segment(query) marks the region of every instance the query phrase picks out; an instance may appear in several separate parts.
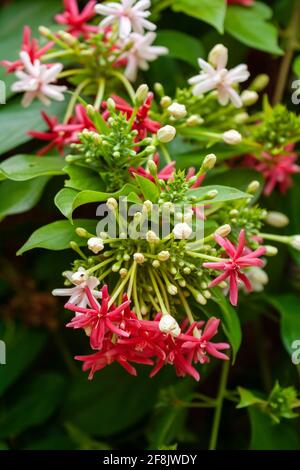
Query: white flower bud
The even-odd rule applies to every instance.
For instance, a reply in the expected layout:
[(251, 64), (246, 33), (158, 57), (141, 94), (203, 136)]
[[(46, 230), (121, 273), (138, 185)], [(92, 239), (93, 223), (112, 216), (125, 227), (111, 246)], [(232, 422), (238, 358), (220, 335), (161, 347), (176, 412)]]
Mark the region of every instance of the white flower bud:
[(248, 120), (249, 116), (248, 113), (244, 112), (240, 113), (238, 113), (234, 118), (235, 123), (239, 124), (243, 124), (244, 123)]
[(146, 233), (146, 240), (150, 243), (154, 243), (159, 240), (159, 238), (154, 231), (150, 230)]
[(274, 211), (269, 211), (267, 214), (265, 221), (270, 225), (275, 227), (278, 228), (282, 228), (288, 225), (289, 223), (289, 218), (284, 214), (280, 212)]
[(259, 181), (255, 180), (251, 181), (247, 188), (247, 192), (250, 194), (254, 194), (255, 193), (259, 190), (260, 186), (260, 185)]
[[(276, 247), (269, 245), (264, 245), (265, 249), (266, 249), (266, 253), (264, 253), (268, 256), (276, 256), (278, 253), (278, 249)], [(299, 251), (300, 249), (300, 243), (299, 245)], [(299, 243), (300, 241), (300, 236), (299, 238)]]
[(103, 239), (96, 237), (92, 237), (91, 239), (90, 237), (87, 243), (89, 250), (90, 250), (94, 253), (97, 254), (104, 249)]
[(234, 145), (239, 144), (242, 140), (242, 135), (237, 131), (233, 129), (230, 130), (226, 131), (225, 131), (222, 136), (224, 142), (230, 145)]
[(190, 115), (186, 121), (186, 124), (191, 127), (203, 124), (204, 123), (204, 119), (200, 116), (198, 115)]
[(133, 257), (135, 262), (136, 261), (139, 264), (143, 264), (145, 262), (145, 258), (143, 254), (141, 253), (134, 253)]
[(141, 84), (138, 88), (135, 95), (136, 101), (138, 105), (142, 104), (147, 98), (149, 90), (148, 86), (145, 84)]
[(158, 260), (153, 260), (152, 265), (154, 268), (158, 268), (160, 265), (160, 261)]
[(109, 198), (106, 203), (106, 204), (109, 209), (113, 211), (113, 210), (117, 209), (118, 205), (118, 203), (116, 199), (114, 198)]
[(79, 285), (88, 280), (89, 276), (87, 271), (82, 267), (79, 267), (78, 271), (72, 274), (71, 279), (74, 285)]
[(220, 226), (217, 230), (216, 228), (215, 234), (221, 235), (220, 236), (225, 238), (226, 237), (230, 234), (231, 230), (231, 226), (228, 224), (224, 224), (226, 225)]
[(158, 140), (163, 143), (167, 143), (173, 140), (176, 134), (176, 130), (173, 126), (167, 125), (158, 130), (157, 135)]
[(177, 294), (178, 290), (176, 286), (172, 284), (169, 284), (167, 288), (169, 294), (173, 296)]
[(119, 274), (121, 278), (125, 278), (128, 272), (129, 271), (125, 268), (123, 268), (119, 270)]
[(206, 156), (203, 161), (202, 165), (202, 169), (204, 170), (208, 170), (212, 169), (215, 165), (217, 160), (217, 158), (215, 154), (212, 153), (207, 155)]
[(151, 211), (153, 207), (153, 203), (149, 200), (145, 200), (147, 201), (144, 201), (143, 207), (145, 208), (147, 212), (150, 212)]
[(295, 249), (299, 251), (300, 251), (300, 235), (295, 235), (291, 237), (290, 241), (290, 245)]
[(177, 322), (171, 315), (167, 314), (164, 314), (159, 322), (159, 328), (162, 333), (170, 334), (171, 336), (176, 337), (180, 335), (181, 331), (181, 330)]
[(207, 301), (205, 297), (204, 297), (199, 291), (195, 297), (196, 302), (202, 305), (206, 305)]
[(180, 119), (186, 116), (187, 112), (185, 105), (174, 102), (167, 108), (170, 114), (176, 119)]
[(166, 108), (170, 106), (172, 102), (172, 99), (168, 96), (163, 96), (160, 101), (160, 105), (164, 108)]
[(218, 194), (218, 190), (213, 190), (209, 191), (206, 195), (206, 198), (210, 199), (214, 199)]
[(169, 251), (162, 251), (158, 253), (158, 257), (159, 261), (167, 261), (170, 257), (170, 255)]
[(220, 62), (220, 59), (223, 63), (227, 63), (228, 57), (228, 49), (222, 44), (216, 44), (210, 52), (208, 56), (208, 61), (215, 67), (217, 67)]
[(176, 239), (179, 239), (184, 240), (189, 238), (192, 233), (192, 228), (185, 222), (181, 223), (176, 224), (173, 230), (173, 233)]
[(259, 97), (258, 93), (256, 91), (250, 90), (244, 90), (241, 94), (241, 98), (243, 103), (245, 106), (249, 106), (252, 105), (256, 103)]

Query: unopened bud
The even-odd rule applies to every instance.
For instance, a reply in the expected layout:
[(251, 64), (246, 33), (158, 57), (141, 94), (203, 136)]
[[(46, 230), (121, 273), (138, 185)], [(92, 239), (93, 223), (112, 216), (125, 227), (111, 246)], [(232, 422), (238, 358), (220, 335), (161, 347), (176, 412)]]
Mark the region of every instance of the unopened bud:
[(165, 95), (164, 89), (161, 83), (157, 82), (154, 85), (154, 89), (157, 94), (162, 97), (163, 96)]
[[(266, 253), (264, 253), (268, 256), (276, 256), (278, 253), (278, 249), (276, 247), (269, 245), (264, 245), (265, 249), (266, 249)], [(300, 249), (300, 244), (299, 245), (299, 251)], [(300, 242), (300, 240), (298, 241)]]
[(87, 245), (88, 244), (89, 251), (90, 250), (95, 254), (97, 254), (104, 249), (104, 246), (103, 241), (101, 238), (97, 237), (91, 237), (93, 238), (89, 238)]
[(147, 98), (149, 90), (148, 86), (145, 84), (143, 84), (139, 86), (136, 92), (135, 99), (136, 103), (138, 106), (144, 103)]
[(113, 211), (118, 208), (118, 203), (116, 199), (114, 198), (109, 198), (106, 203), (107, 207), (112, 211)]
[(237, 113), (239, 114), (235, 115), (234, 119), (235, 123), (239, 124), (243, 124), (244, 123), (248, 120), (249, 116), (248, 113), (244, 112), (240, 113)]
[(167, 288), (169, 294), (173, 296), (177, 294), (178, 290), (176, 286), (172, 284), (169, 284)]
[(168, 108), (171, 104), (172, 103), (172, 99), (168, 96), (163, 96), (160, 101), (160, 105), (164, 108)]
[(159, 239), (159, 238), (154, 231), (150, 230), (146, 233), (146, 240), (150, 243), (154, 243), (158, 241)]
[(295, 249), (299, 251), (300, 251), (300, 235), (295, 235), (290, 238), (290, 245)]
[(158, 140), (163, 143), (167, 143), (173, 140), (176, 134), (176, 130), (173, 126), (167, 125), (158, 130), (157, 135)]
[(162, 251), (158, 253), (158, 257), (159, 261), (167, 261), (170, 257), (170, 255), (169, 251)]
[(153, 203), (149, 200), (146, 200), (145, 202), (144, 200), (143, 207), (147, 212), (150, 212), (151, 211), (153, 207)]
[(280, 212), (274, 211), (269, 211), (265, 219), (266, 223), (277, 228), (282, 228), (288, 225), (289, 223), (289, 218), (284, 214)]
[(201, 116), (197, 115), (192, 115), (186, 120), (186, 124), (191, 127), (203, 124), (204, 123), (204, 119)]
[(242, 140), (242, 135), (237, 131), (233, 129), (230, 130), (226, 131), (225, 131), (222, 136), (224, 142), (230, 145), (235, 145), (239, 144)]
[(224, 238), (228, 236), (231, 232), (231, 226), (228, 224), (224, 224), (226, 225), (220, 226), (217, 230), (216, 228), (215, 234), (217, 234)]
[(186, 116), (187, 112), (185, 105), (174, 102), (168, 107), (168, 109), (169, 113), (176, 119), (180, 119)]
[(83, 267), (79, 267), (79, 268), (76, 272), (72, 274), (71, 279), (71, 280), (75, 285), (79, 285), (88, 280), (88, 273)]
[(244, 90), (241, 94), (241, 98), (244, 105), (246, 106), (250, 106), (256, 103), (259, 97), (258, 93), (256, 91), (252, 90)]
[(139, 264), (143, 264), (145, 262), (145, 258), (143, 254), (141, 253), (134, 253), (133, 257), (135, 262)]
[(247, 189), (247, 193), (252, 194), (254, 194), (259, 190), (260, 186), (260, 185), (259, 181), (255, 180), (254, 180), (248, 185)]
[(160, 263), (159, 260), (153, 260), (152, 265), (154, 268), (159, 268), (160, 267)]
[(79, 237), (84, 238), (88, 238), (89, 236), (87, 230), (81, 227), (77, 227), (75, 230), (76, 233)]
[(116, 106), (115, 102), (111, 97), (107, 99), (107, 109), (111, 112), (113, 112), (115, 110)]
[(185, 222), (176, 224), (173, 229), (173, 233), (176, 239), (185, 240), (189, 238), (192, 233), (192, 228)]
[(227, 63), (228, 57), (228, 49), (222, 44), (216, 44), (210, 52), (208, 56), (208, 61), (215, 67), (217, 67), (220, 61), (221, 58), (223, 63)]
[(212, 169), (215, 165), (217, 160), (217, 158), (215, 154), (212, 153), (207, 155), (206, 156), (203, 161), (202, 165), (202, 169), (204, 170), (208, 170)]
[(213, 190), (209, 191), (206, 195), (205, 198), (210, 199), (214, 199), (218, 194), (218, 190)]
[(250, 85), (251, 90), (258, 91), (258, 92), (263, 90), (268, 85), (270, 80), (268, 75), (264, 74), (260, 74), (252, 81), (251, 86)]
[(128, 270), (124, 268), (123, 268), (119, 270), (119, 274), (121, 278), (125, 278), (128, 272)]
[(47, 38), (52, 38), (52, 33), (50, 29), (44, 26), (39, 26), (39, 33)]
[(162, 333), (169, 334), (174, 337), (178, 337), (181, 332), (181, 330), (177, 322), (171, 315), (167, 314), (164, 314), (159, 322), (159, 329)]

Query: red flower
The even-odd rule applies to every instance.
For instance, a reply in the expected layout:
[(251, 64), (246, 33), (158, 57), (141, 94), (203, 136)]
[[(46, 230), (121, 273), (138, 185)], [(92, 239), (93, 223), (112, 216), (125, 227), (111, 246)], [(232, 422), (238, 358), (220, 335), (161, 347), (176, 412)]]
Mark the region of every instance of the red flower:
[[(152, 100), (154, 95), (150, 91), (146, 100), (140, 107), (137, 113), (133, 123), (132, 128), (138, 131), (138, 137), (137, 141), (142, 140), (147, 137), (148, 133), (152, 134), (156, 134), (159, 129), (160, 129), (161, 125), (159, 122), (149, 119), (148, 116), (151, 105)], [(133, 108), (124, 100), (117, 95), (113, 95), (112, 97), (116, 105), (116, 109), (122, 111), (126, 116), (129, 120), (133, 112)], [(103, 114), (104, 119), (107, 119), (109, 116), (109, 111), (105, 108), (107, 108), (107, 104), (105, 101), (102, 103), (102, 107), (107, 110)]]
[(65, 326), (77, 329), (80, 328), (84, 328), (90, 337), (90, 344), (92, 348), (100, 350), (102, 347), (106, 332), (108, 331), (120, 336), (128, 337), (129, 333), (122, 328), (121, 321), (126, 327), (124, 312), (130, 304), (130, 300), (125, 300), (122, 304), (117, 307), (113, 306), (109, 307), (109, 302), (110, 298), (106, 284), (101, 290), (102, 295), (101, 300), (101, 306), (93, 296), (89, 288), (87, 286), (85, 289), (91, 308), (83, 308), (67, 303), (64, 307), (78, 314)]
[(235, 5), (233, 4), (245, 6), (250, 6), (254, 4), (254, 0), (227, 0), (228, 5)]
[(64, 0), (65, 12), (62, 13), (55, 16), (56, 22), (67, 26), (67, 32), (77, 37), (82, 34), (85, 38), (89, 36), (90, 33), (96, 32), (100, 29), (97, 26), (85, 24), (96, 15), (94, 8), (96, 4), (96, 0), (89, 0), (84, 8), (80, 13), (79, 10), (77, 0)]
[(84, 106), (80, 104), (77, 104), (75, 110), (75, 116), (71, 117), (67, 124), (59, 124), (57, 117), (49, 117), (43, 110), (41, 113), (42, 117), (48, 126), (48, 130), (46, 132), (38, 131), (29, 131), (28, 134), (33, 137), (44, 141), (48, 141), (50, 143), (37, 152), (38, 155), (43, 155), (49, 152), (52, 148), (56, 147), (61, 155), (63, 154), (63, 150), (66, 145), (78, 142), (78, 133), (84, 129), (95, 130), (93, 123), (88, 117)]
[[(44, 47), (39, 48), (38, 41), (34, 37), (31, 41), (31, 30), (29, 26), (25, 26), (23, 32), (23, 38), (21, 48), (21, 50), (28, 53), (32, 63), (37, 59), (39, 59), (52, 47), (54, 43), (52, 42), (47, 43)], [(12, 73), (16, 71), (24, 68), (24, 64), (21, 60), (9, 61), (4, 60), (0, 62), (1, 66), (2, 65), (6, 68), (8, 73)]]
[(229, 277), (230, 285), (230, 303), (236, 307), (238, 299), (238, 285), (239, 281), (242, 281), (249, 292), (253, 290), (250, 282), (246, 275), (241, 271), (242, 269), (253, 266), (263, 267), (264, 263), (259, 257), (265, 254), (266, 250), (263, 246), (254, 251), (245, 248), (245, 231), (243, 228), (239, 235), (237, 248), (229, 240), (224, 238), (217, 234), (215, 235), (215, 239), (220, 246), (224, 248), (229, 257), (223, 261), (217, 262), (211, 262), (203, 263), (204, 267), (216, 270), (225, 271), (210, 283), (209, 287), (215, 286)]
[(262, 156), (262, 160), (257, 160), (256, 158), (249, 155), (244, 160), (245, 166), (251, 167), (262, 173), (266, 182), (264, 190), (264, 194), (268, 196), (272, 193), (276, 186), (278, 185), (281, 193), (285, 193), (288, 188), (292, 186), (292, 175), (296, 173), (300, 173), (300, 166), (296, 164), (298, 156), (296, 152), (293, 152), (294, 144), (290, 144), (285, 147), (285, 153), (272, 156), (266, 152), (263, 152)]

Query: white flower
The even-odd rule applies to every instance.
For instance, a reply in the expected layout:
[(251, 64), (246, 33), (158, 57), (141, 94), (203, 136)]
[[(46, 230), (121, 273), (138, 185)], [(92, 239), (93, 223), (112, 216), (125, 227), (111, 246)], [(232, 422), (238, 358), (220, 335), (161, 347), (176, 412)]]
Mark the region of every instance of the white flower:
[(44, 105), (49, 105), (52, 99), (63, 102), (64, 98), (63, 92), (67, 90), (67, 86), (58, 86), (51, 83), (56, 81), (58, 74), (63, 70), (63, 65), (59, 63), (51, 65), (51, 67), (41, 64), (39, 60), (35, 60), (32, 64), (28, 52), (22, 51), (19, 55), (24, 66), (24, 70), (20, 70), (16, 71), (16, 75), (19, 80), (12, 85), (11, 89), (15, 92), (25, 92), (22, 102), (23, 106), (26, 107), (30, 105), (34, 98), (38, 98)]
[(227, 131), (225, 131), (222, 136), (224, 142), (230, 145), (234, 145), (238, 144), (242, 141), (242, 137), (240, 133), (237, 131), (233, 129)]
[(174, 337), (178, 337), (181, 332), (181, 330), (176, 320), (170, 315), (169, 314), (164, 314), (159, 322), (159, 328), (162, 333), (164, 333), (172, 335)]
[(152, 45), (157, 35), (153, 32), (149, 32), (143, 36), (138, 33), (131, 33), (127, 40), (127, 45), (128, 47), (132, 44), (131, 48), (123, 53), (121, 57), (127, 60), (127, 65), (125, 69), (125, 75), (131, 82), (136, 80), (138, 68), (144, 70), (148, 70), (149, 67), (148, 62), (156, 60), (158, 56), (167, 54), (169, 50), (165, 47)]
[(94, 289), (99, 285), (99, 280), (95, 277), (89, 276), (87, 271), (81, 266), (76, 273), (69, 271), (65, 273), (65, 275), (69, 281), (73, 283), (76, 286), (71, 288), (54, 289), (51, 293), (55, 296), (66, 296), (70, 297), (68, 302), (72, 304), (80, 307), (85, 308), (89, 305), (89, 302), (85, 290), (86, 286), (90, 289), (92, 293), (95, 298), (101, 298), (101, 292)]
[(170, 125), (167, 125), (160, 128), (157, 133), (157, 137), (159, 141), (163, 143), (167, 143), (173, 140), (176, 134), (176, 128)]
[(180, 119), (186, 116), (187, 112), (185, 105), (175, 102), (174, 102), (167, 108), (170, 114), (176, 119)]
[(176, 239), (182, 239), (180, 240), (188, 239), (192, 233), (192, 228), (185, 222), (181, 223), (176, 224), (173, 230), (173, 233)]
[(89, 238), (87, 243), (88, 247), (93, 253), (97, 254), (104, 249), (104, 246), (103, 241), (101, 238), (97, 237), (92, 237), (90, 238)]
[(221, 105), (226, 105), (230, 101), (237, 107), (242, 107), (242, 100), (237, 92), (233, 87), (237, 83), (243, 82), (248, 79), (250, 75), (245, 64), (241, 64), (230, 70), (226, 69), (228, 58), (228, 50), (223, 45), (219, 44), (212, 49), (209, 55), (209, 63), (200, 58), (198, 60), (199, 65), (202, 70), (199, 75), (195, 76), (188, 80), (189, 84), (193, 86), (193, 95), (198, 96), (212, 90), (217, 90), (218, 100)]
[(107, 17), (100, 22), (100, 26), (105, 27), (117, 23), (119, 27), (119, 36), (122, 38), (128, 37), (131, 31), (141, 34), (143, 34), (145, 29), (152, 31), (156, 30), (156, 25), (145, 19), (150, 15), (150, 11), (146, 11), (151, 5), (151, 0), (140, 0), (136, 2), (136, 0), (121, 0), (120, 4), (116, 2), (111, 2), (104, 4), (96, 4), (95, 9), (96, 13)]

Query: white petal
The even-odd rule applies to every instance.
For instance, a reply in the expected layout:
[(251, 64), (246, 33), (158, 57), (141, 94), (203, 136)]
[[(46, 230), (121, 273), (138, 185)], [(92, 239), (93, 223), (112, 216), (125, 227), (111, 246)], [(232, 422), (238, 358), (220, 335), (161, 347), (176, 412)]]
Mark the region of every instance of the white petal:
[(24, 107), (28, 107), (32, 102), (36, 96), (36, 92), (29, 91), (25, 93), (22, 100), (22, 104)]
[(70, 296), (75, 292), (77, 291), (77, 287), (72, 287), (74, 288), (65, 288), (55, 289), (52, 291), (52, 295), (55, 296)]
[(121, 38), (125, 38), (128, 37), (131, 31), (131, 22), (129, 18), (125, 16), (122, 16), (119, 21), (119, 34)]

